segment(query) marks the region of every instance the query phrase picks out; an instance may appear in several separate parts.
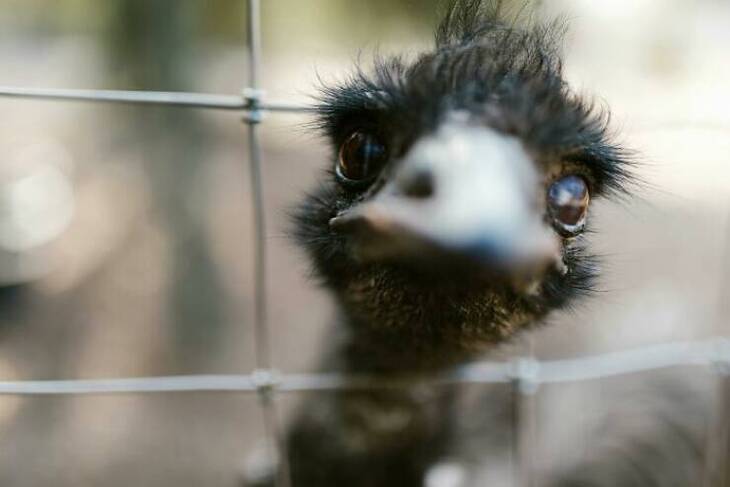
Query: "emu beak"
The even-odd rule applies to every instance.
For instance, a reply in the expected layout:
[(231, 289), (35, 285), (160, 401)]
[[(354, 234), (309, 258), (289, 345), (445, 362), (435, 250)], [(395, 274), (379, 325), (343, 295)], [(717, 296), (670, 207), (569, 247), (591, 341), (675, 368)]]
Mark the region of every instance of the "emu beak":
[(364, 261), (384, 260), (405, 261), (430, 268), (442, 267), (448, 270), (461, 264), (466, 269), (499, 274), (511, 278), (527, 275), (533, 277), (560, 261), (558, 237), (543, 222), (540, 202), (541, 186), (535, 164), (518, 140), (489, 129), (458, 123), (450, 123), (443, 126), (434, 134), (418, 141), (396, 168), (389, 181), (376, 196), (350, 209), (330, 221), (333, 231), (352, 234), (353, 248), (357, 256)]

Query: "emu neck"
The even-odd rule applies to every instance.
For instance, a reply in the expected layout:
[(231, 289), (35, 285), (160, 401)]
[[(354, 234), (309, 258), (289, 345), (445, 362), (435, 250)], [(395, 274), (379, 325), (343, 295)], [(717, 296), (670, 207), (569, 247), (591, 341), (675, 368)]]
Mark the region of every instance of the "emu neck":
[(331, 287), (337, 298), (341, 315), (341, 329), (345, 335), (340, 347), (341, 364), (347, 371), (369, 373), (434, 373), (476, 358), (486, 351), (510, 338), (519, 330), (528, 327), (544, 314), (545, 309), (522, 298), (507, 287), (479, 280), (427, 279), (406, 269), (390, 266), (371, 266), (333, 282)]
[[(309, 487), (332, 486), (365, 487), (421, 487), (428, 467), (441, 458), (451, 442), (454, 398), (453, 387), (433, 387), (418, 381), (409, 387), (341, 390), (328, 394), (310, 394), (289, 430), (287, 443), (290, 450), (291, 472), (296, 484)], [(349, 323), (349, 334), (336, 345), (322, 367), (327, 371), (337, 368), (346, 373), (359, 374), (424, 374), (437, 372), (441, 367), (428, 362), (431, 346), (422, 350), (401, 344), (400, 340), (409, 338), (399, 334), (355, 331), (354, 323)]]
[(393, 329), (379, 329), (368, 323), (349, 322), (347, 333), (337, 352), (340, 365), (346, 372), (383, 374), (388, 375), (428, 375), (435, 374), (476, 358), (481, 354), (481, 348), (473, 346), (469, 347), (465, 346), (448, 333), (423, 330), (416, 323), (412, 327), (407, 325)]

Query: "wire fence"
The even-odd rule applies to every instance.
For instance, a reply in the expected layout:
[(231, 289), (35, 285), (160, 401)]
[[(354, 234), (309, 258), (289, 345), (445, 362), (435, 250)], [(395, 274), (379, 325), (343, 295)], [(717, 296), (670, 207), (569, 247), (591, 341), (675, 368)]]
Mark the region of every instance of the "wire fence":
[[(254, 280), (256, 369), (249, 374), (229, 375), (199, 375), (81, 380), (24, 381), (0, 381), (0, 395), (88, 395), (187, 392), (231, 392), (256, 394), (260, 402), (267, 440), (277, 453), (278, 464), (277, 487), (291, 487), (291, 481), (276, 408), (276, 394), (291, 392), (361, 390), (409, 387), (425, 379), (409, 377), (352, 376), (337, 373), (289, 374), (277, 372), (271, 358), (266, 289), (266, 236), (261, 174), (263, 159), (258, 130), (266, 112), (307, 113), (312, 107), (265, 99), (259, 78), (261, 62), (261, 27), (260, 0), (245, 0), (247, 4), (247, 22), (248, 86), (238, 95), (225, 95), (177, 92), (27, 88), (23, 87), (0, 87), (0, 97), (45, 100), (168, 106), (241, 112), (248, 131), (248, 159), (252, 182), (251, 195), (254, 214)], [(564, 360), (538, 361), (530, 357), (517, 357), (507, 362), (483, 362), (466, 365), (425, 381), (431, 385), (474, 384), (512, 384), (520, 400), (514, 405), (521, 410), (540, 385), (584, 381), (680, 366), (708, 367), (726, 381), (730, 379), (730, 339), (720, 337), (704, 341), (674, 343), (596, 356)], [(518, 447), (515, 476), (517, 485), (531, 485), (531, 454), (523, 438), (533, 435), (534, 424), (526, 420), (527, 428), (519, 427)], [(709, 462), (726, 461), (725, 451), (718, 451)], [(709, 130), (730, 130), (727, 124), (710, 124)], [(727, 428), (725, 415), (720, 410), (721, 432)], [(726, 297), (730, 282), (729, 277), (721, 291)], [(652, 125), (638, 131), (658, 129)]]

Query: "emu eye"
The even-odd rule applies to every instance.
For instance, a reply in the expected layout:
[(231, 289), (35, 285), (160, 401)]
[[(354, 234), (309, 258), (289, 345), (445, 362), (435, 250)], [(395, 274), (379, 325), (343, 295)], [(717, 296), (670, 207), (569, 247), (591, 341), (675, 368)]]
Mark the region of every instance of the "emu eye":
[(548, 190), (548, 210), (558, 231), (565, 236), (571, 236), (580, 232), (584, 226), (590, 198), (588, 187), (586, 180), (579, 176), (571, 175), (562, 178), (554, 182)]
[(338, 176), (346, 181), (353, 182), (362, 182), (373, 178), (383, 166), (387, 158), (387, 150), (384, 144), (375, 136), (371, 134), (357, 131), (350, 135), (341, 146), (339, 152), (339, 158), (337, 166), (337, 172)]

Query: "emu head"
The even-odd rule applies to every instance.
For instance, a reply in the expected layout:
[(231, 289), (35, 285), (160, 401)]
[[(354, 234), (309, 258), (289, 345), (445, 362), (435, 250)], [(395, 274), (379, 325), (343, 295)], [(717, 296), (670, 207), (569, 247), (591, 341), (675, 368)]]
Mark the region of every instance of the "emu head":
[(359, 70), (343, 84), (324, 88), (318, 110), (319, 122), (333, 146), (333, 160), (324, 182), (297, 213), (297, 236), (310, 251), (316, 271), (334, 291), (354, 329), (390, 333), (409, 340), (404, 347), (432, 344), (443, 350), (479, 350), (505, 339), (591, 287), (595, 265), (585, 251), (584, 234), (590, 215), (590, 200), (605, 194), (623, 191), (628, 178), (626, 154), (607, 135), (607, 114), (567, 89), (556, 45), (561, 36), (561, 25), (517, 27), (500, 20), (499, 3), (462, 0), (454, 3), (438, 29), (434, 49), (410, 61), (400, 57), (377, 59), (372, 73)]

